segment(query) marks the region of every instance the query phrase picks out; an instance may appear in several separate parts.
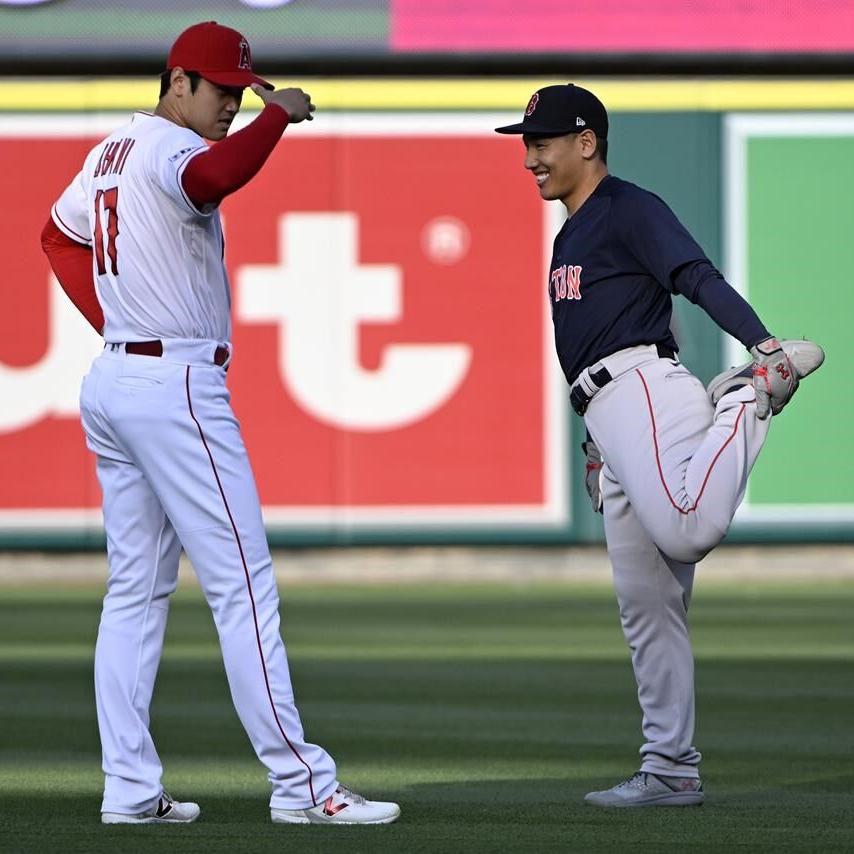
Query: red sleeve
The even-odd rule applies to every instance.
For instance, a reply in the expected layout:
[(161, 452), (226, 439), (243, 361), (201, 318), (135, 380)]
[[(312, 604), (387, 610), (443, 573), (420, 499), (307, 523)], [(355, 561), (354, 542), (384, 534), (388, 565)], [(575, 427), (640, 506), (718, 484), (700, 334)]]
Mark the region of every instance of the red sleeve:
[(289, 121), (288, 113), (277, 104), (268, 104), (253, 122), (244, 128), (191, 159), (182, 175), (182, 186), (187, 195), (196, 207), (220, 203), (224, 197), (246, 184), (261, 168), (279, 140)]
[(62, 233), (50, 217), (42, 232), (41, 239), (42, 247), (59, 282), (67, 296), (96, 331), (101, 335), (104, 325), (104, 316), (96, 294), (93, 273), (91, 248), (73, 240)]

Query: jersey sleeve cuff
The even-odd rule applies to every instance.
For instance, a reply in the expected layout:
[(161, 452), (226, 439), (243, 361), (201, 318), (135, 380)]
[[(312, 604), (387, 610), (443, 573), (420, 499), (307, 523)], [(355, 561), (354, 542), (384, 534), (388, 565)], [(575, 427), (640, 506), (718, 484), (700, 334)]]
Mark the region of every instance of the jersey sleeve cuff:
[(199, 216), (206, 217), (210, 217), (218, 206), (214, 204), (206, 205), (202, 208), (197, 207), (192, 201), (186, 192), (183, 185), (183, 174), (191, 160), (196, 156), (208, 151), (208, 147), (203, 145), (187, 154), (179, 165), (176, 171), (176, 179), (180, 194), (190, 211)]
[(92, 247), (92, 240), (86, 237), (73, 229), (65, 223), (58, 211), (55, 203), (51, 209), (51, 218), (59, 230), (66, 236), (80, 244), (88, 247)]

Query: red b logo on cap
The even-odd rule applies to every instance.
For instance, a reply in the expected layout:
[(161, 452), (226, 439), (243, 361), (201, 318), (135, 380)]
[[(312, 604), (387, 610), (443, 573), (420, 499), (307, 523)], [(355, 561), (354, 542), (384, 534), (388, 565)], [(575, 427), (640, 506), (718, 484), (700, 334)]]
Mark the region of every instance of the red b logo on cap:
[(525, 112), (525, 116), (531, 116), (536, 108), (539, 100), (539, 93), (535, 92), (530, 99)]

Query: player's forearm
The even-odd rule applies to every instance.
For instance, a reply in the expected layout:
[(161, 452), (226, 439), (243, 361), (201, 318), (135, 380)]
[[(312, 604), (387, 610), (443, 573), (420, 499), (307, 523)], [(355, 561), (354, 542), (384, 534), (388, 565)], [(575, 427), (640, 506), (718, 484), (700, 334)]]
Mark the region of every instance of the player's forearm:
[(104, 326), (104, 317), (95, 289), (92, 263), (92, 249), (69, 238), (58, 229), (53, 220), (49, 218), (41, 234), (41, 244), (56, 277), (64, 291), (75, 306), (100, 335)]
[(277, 144), (289, 121), (288, 113), (277, 104), (269, 104), (249, 125), (218, 143), (207, 151), (192, 158), (182, 175), (182, 185), (190, 200), (198, 207), (221, 202), (224, 198), (246, 184), (261, 168)]
[(724, 330), (741, 342), (748, 349), (771, 335), (748, 302), (729, 285), (717, 269), (709, 261), (699, 261), (688, 264), (677, 270), (673, 277), (674, 290), (698, 305)]

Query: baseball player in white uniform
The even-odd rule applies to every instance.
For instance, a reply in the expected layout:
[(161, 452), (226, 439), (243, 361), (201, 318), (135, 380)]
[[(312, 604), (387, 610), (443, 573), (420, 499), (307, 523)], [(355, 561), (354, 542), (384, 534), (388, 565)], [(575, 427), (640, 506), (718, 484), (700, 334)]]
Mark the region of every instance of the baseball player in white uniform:
[[(225, 374), (232, 359), (230, 297), (218, 203), (259, 171), (287, 125), (313, 118), (310, 97), (297, 88), (278, 91), (253, 73), (247, 39), (233, 30), (208, 21), (185, 30), (172, 47), (155, 113), (139, 113), (90, 151), (81, 169), (54, 206), (42, 242), (62, 287), (105, 339), (105, 347), (82, 384), (81, 413), (88, 446), (96, 454), (108, 551), (109, 573), (95, 655), (95, 688), (106, 785), (100, 814), (104, 824), (193, 822), (201, 812), (197, 804), (173, 800), (163, 791), (161, 762), (149, 731), (149, 709), (182, 547), (188, 553), (214, 617), (235, 709), (272, 783), (271, 818), (282, 823), (380, 824), (394, 821), (400, 813), (397, 804), (369, 801), (338, 784), (335, 764), (325, 749), (306, 741), (293, 695), (285, 649), (279, 630), (278, 595), (252, 470), (229, 399)], [(224, 140), (248, 85), (264, 100), (264, 110), (248, 127), (209, 149), (204, 140)]]
[[(699, 772), (700, 754), (694, 746), (694, 673), (687, 618), (696, 564), (722, 540), (745, 493), (747, 478), (766, 438), (771, 421), (791, 399), (801, 379), (816, 370), (825, 358), (820, 346), (808, 341), (779, 341), (770, 334), (751, 307), (728, 284), (661, 198), (607, 172), (608, 122), (607, 110), (593, 93), (571, 84), (545, 87), (531, 96), (522, 122), (496, 130), (523, 136), (525, 162), (543, 199), (562, 201), (569, 216), (555, 239), (548, 284), (558, 356), (571, 390), (570, 401), (587, 427), (587, 485), (595, 510), (604, 510), (606, 538), (624, 634), (630, 650), (644, 720), (640, 770), (610, 789), (588, 793), (586, 803), (604, 807), (683, 806), (704, 802)], [(753, 360), (714, 379), (707, 390), (679, 361), (670, 322), (674, 292), (703, 307), (717, 324), (745, 344)]]

